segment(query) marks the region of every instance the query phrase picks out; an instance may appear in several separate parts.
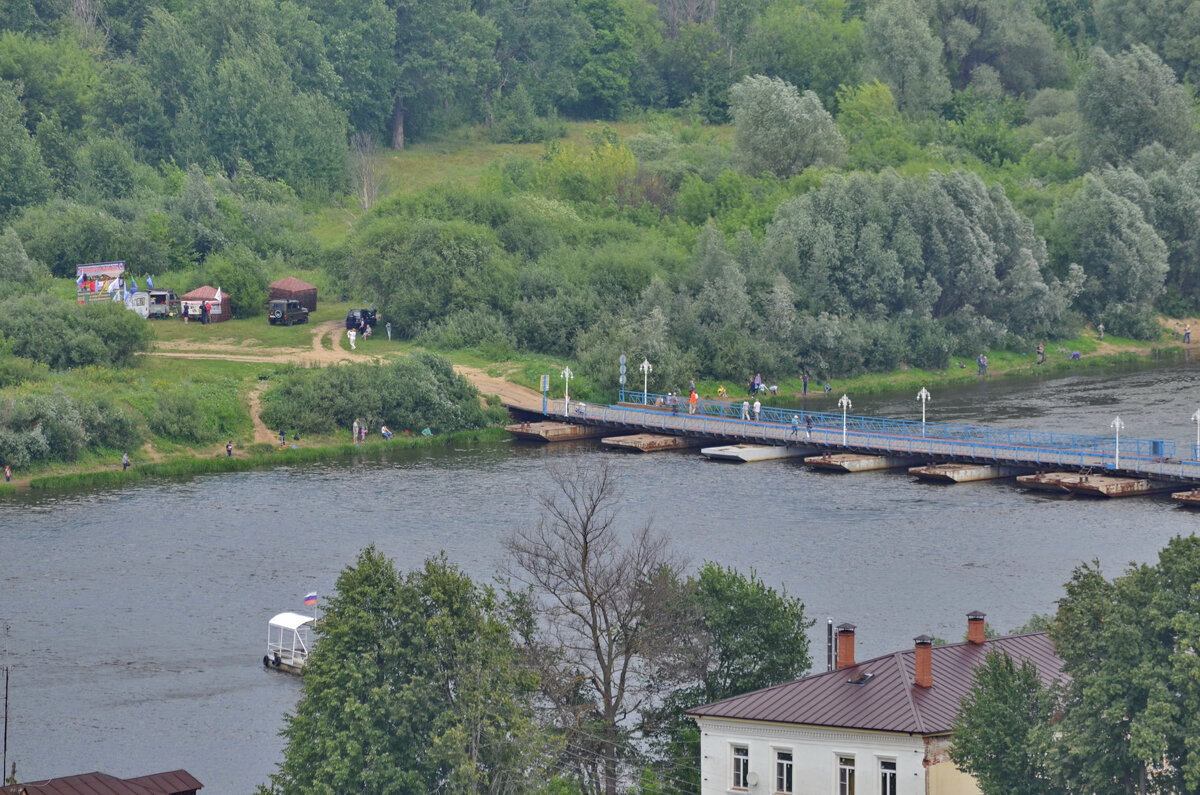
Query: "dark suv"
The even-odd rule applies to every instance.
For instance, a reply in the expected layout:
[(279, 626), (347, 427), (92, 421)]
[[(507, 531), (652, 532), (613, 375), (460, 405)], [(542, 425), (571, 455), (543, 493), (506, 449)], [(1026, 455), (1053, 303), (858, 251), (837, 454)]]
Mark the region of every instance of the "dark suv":
[(310, 311), (297, 300), (293, 299), (276, 299), (270, 301), (269, 320), (270, 325), (282, 324), (290, 326), (296, 323), (307, 323)]
[(360, 318), (365, 319), (366, 324), (372, 327), (376, 325), (376, 309), (352, 309), (347, 313), (345, 325), (346, 329), (358, 328)]

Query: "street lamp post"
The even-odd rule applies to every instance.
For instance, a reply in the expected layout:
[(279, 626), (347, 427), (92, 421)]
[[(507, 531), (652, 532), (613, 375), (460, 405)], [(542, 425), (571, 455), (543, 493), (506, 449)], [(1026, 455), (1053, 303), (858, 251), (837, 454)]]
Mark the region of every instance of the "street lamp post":
[(1200, 460), (1200, 408), (1190, 418), (1197, 423), (1197, 440), (1195, 448), (1193, 450), (1193, 460)]
[(839, 399), (838, 404), (843, 410), (843, 447), (847, 446), (847, 419), (846, 415), (847, 409), (851, 407), (852, 403), (846, 394), (842, 394), (844, 395)]
[(569, 415), (569, 380), (573, 377), (573, 373), (567, 365), (561, 372), (561, 375), (564, 380), (564, 416)]
[(923, 386), (917, 395), (917, 399), (921, 401), (922, 407), (922, 436), (925, 437), (926, 433), (926, 403), (931, 397), (931, 393)]
[(648, 360), (649, 359), (644, 359), (640, 366), (640, 368), (644, 375), (643, 404), (647, 406), (648, 377), (648, 373), (652, 371), (652, 367)]
[(1109, 426), (1115, 429), (1115, 446), (1114, 469), (1119, 469), (1119, 445), (1120, 431), (1126, 426), (1121, 420), (1118, 415)]

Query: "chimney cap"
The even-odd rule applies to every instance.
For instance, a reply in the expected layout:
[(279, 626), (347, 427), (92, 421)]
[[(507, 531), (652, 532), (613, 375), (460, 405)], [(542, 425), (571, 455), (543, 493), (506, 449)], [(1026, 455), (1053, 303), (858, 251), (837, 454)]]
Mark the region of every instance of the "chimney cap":
[(986, 613), (976, 610), (975, 610), (968, 613), (967, 616), (969, 620), (982, 620), (986, 618)]
[(926, 634), (924, 634), (914, 638), (914, 642), (918, 645), (932, 645), (933, 639), (932, 637)]
[(847, 622), (837, 625), (838, 632), (854, 632), (856, 628), (856, 625)]

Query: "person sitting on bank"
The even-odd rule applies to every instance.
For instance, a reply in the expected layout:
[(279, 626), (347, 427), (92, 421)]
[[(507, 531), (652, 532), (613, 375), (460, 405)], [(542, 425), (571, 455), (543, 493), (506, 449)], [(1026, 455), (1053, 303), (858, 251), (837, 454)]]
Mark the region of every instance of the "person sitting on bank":
[(393, 435), (389, 428), (385, 425), (381, 425), (381, 436), (386, 440), (390, 440), (393, 436)]

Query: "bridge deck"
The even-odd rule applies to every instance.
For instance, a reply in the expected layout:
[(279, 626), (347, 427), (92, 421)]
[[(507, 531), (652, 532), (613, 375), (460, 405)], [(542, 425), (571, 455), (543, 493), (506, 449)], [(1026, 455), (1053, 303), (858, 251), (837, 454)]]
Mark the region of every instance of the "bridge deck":
[[(1051, 468), (1081, 471), (1102, 471), (1109, 475), (1149, 478), (1200, 486), (1200, 460), (1174, 460), (1175, 442), (1122, 437), (1118, 451), (1114, 437), (1097, 437), (974, 426), (963, 426), (847, 415), (844, 428), (842, 413), (762, 409), (759, 420), (741, 418), (741, 403), (702, 403), (692, 415), (684, 402), (675, 413), (670, 407), (588, 404), (571, 400), (568, 413), (562, 399), (545, 401), (544, 414), (549, 418), (604, 427), (618, 433), (648, 432), (763, 444), (816, 446), (825, 450), (916, 458), (934, 462), (955, 461), (1015, 466), (1033, 471)], [(805, 419), (812, 417), (812, 432), (806, 431)], [(799, 418), (798, 424), (791, 423), (793, 414)]]

